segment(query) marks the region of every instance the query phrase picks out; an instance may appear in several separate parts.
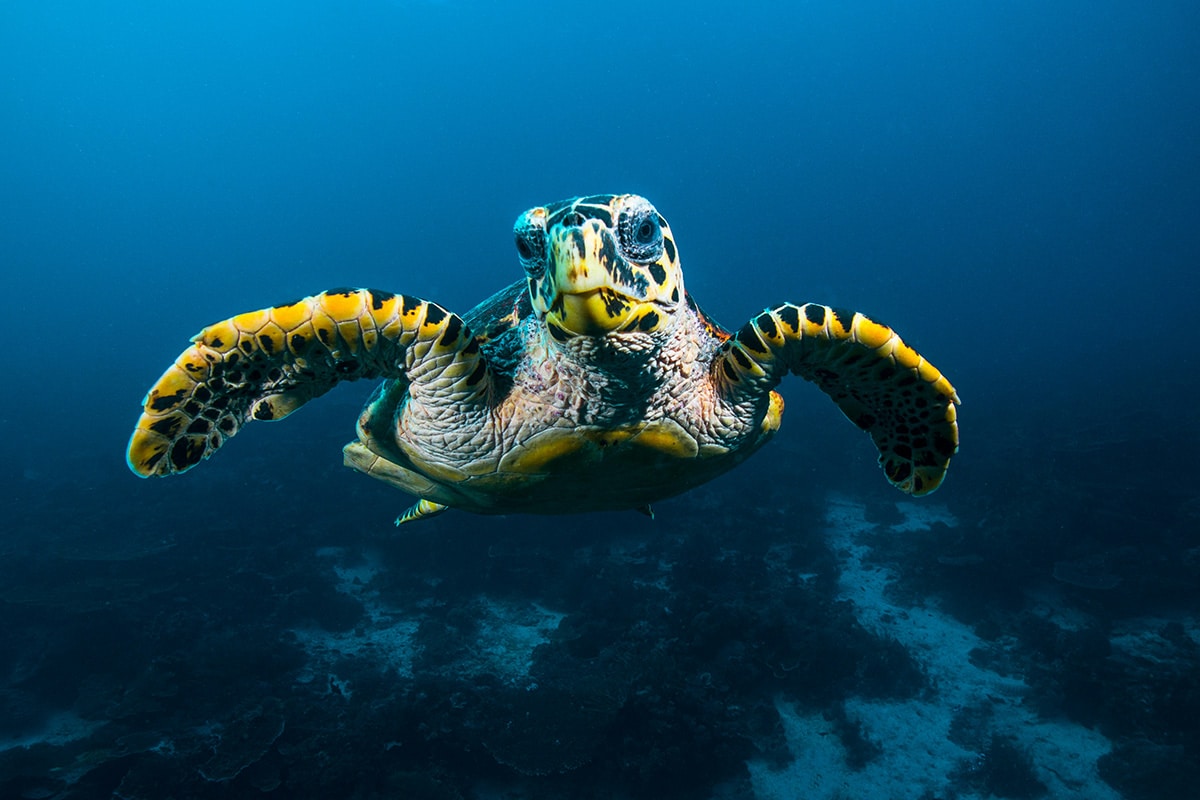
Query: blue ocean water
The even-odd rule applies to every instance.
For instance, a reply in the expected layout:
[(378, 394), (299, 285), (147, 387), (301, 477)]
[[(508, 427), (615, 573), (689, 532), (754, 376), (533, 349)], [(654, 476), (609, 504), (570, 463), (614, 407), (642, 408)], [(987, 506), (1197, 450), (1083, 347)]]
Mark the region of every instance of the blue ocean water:
[[(1200, 775), (1200, 530), (1193, 338), (1200, 242), (1200, 7), (1188, 2), (950, 2), (535, 4), (418, 1), (149, 3), (12, 0), (0, 6), (0, 256), (5, 272), (0, 541), (0, 797), (829, 797), (1186, 797)], [(370, 385), (347, 384), (279, 425), (252, 425), (209, 463), (179, 479), (139, 481), (124, 466), (124, 449), (145, 391), (203, 325), (334, 286), (369, 286), (426, 297), (460, 313), (520, 276), (510, 226), (524, 208), (599, 191), (644, 194), (672, 224), (691, 295), (728, 328), (785, 299), (854, 308), (889, 323), (951, 378), (961, 395), (962, 450), (938, 494), (911, 502), (886, 485), (869, 442), (817, 391), (794, 378), (781, 387), (789, 405), (777, 440), (732, 474), (657, 507), (655, 521), (633, 514), (481, 518), (455, 512), (396, 532), (390, 522), (411, 499), (342, 468), (339, 456)]]

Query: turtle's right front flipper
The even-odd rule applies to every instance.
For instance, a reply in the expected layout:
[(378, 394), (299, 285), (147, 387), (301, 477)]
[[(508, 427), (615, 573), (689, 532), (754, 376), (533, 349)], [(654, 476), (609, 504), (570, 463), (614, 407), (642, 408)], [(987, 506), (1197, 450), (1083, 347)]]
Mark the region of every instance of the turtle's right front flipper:
[(437, 400), (460, 404), (486, 397), (490, 376), (477, 342), (461, 318), (425, 300), (368, 289), (343, 289), (329, 291), (282, 306), (242, 314), (203, 329), (150, 390), (128, 448), (128, 465), (139, 476), (166, 475), (184, 472), (210, 456), (248, 420), (279, 420), (341, 381), (363, 378), (404, 378)]

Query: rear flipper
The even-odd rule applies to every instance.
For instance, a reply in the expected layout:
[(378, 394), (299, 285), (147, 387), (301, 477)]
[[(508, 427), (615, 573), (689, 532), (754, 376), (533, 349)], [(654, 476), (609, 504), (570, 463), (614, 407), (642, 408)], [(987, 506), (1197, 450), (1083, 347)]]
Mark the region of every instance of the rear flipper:
[(430, 402), (467, 403), (486, 397), (490, 375), (475, 339), (461, 319), (432, 302), (370, 289), (336, 289), (281, 306), (243, 314), (205, 328), (154, 385), (144, 399), (144, 409), (129, 443), (127, 458), (131, 470), (144, 477), (185, 472), (213, 454), (249, 420), (279, 420), (342, 381), (364, 378), (405, 378), (422, 389)]
[(857, 426), (869, 433), (880, 454), (880, 462), (889, 481), (903, 492), (919, 496), (931, 493), (940, 485), (959, 444), (955, 405), (960, 402), (954, 389), (940, 371), (904, 343), (893, 330), (858, 313), (815, 304), (796, 305), (787, 302), (753, 318), (731, 337), (714, 363), (714, 376), (721, 384), (723, 393), (731, 399), (764, 393), (775, 387), (789, 371), (817, 384)]

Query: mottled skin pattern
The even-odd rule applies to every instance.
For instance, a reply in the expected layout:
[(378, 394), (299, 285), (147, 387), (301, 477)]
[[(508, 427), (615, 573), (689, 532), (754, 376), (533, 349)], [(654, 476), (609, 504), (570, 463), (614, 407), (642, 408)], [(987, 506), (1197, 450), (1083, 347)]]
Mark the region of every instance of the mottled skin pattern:
[(779, 426), (783, 403), (773, 389), (788, 372), (817, 383), (875, 441), (888, 479), (904, 492), (921, 495), (937, 489), (957, 445), (954, 390), (942, 375), (889, 329), (858, 314), (812, 304), (783, 304), (759, 314), (732, 336), (708, 319), (686, 293), (676, 247), (666, 222), (645, 199), (632, 195), (601, 195), (530, 209), (515, 224), (516, 245), (526, 276), (461, 318), (428, 301), (371, 290), (335, 290), (286, 305), (241, 315), (205, 329), (150, 391), (129, 448), (129, 466), (141, 476), (183, 472), (210, 456), (249, 419), (279, 419), (344, 379), (385, 377), (359, 418), (358, 439), (345, 447), (346, 464), (422, 498), (398, 522), (424, 517), (450, 507), (483, 513), (552, 513), (641, 507), (704, 482), (738, 464), (765, 443)]

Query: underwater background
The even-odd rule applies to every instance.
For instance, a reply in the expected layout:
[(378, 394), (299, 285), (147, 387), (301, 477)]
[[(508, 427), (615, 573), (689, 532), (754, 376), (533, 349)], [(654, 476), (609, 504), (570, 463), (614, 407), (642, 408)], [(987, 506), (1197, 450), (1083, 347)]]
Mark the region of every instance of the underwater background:
[[(666, 2), (571, 4), (394, 1), (153, 3), (10, 0), (0, 5), (0, 311), (7, 322), (0, 430), (0, 798), (392, 798), (1184, 798), (1200, 781), (1200, 433), (1195, 313), (1200, 259), (1200, 6), (1193, 2)], [(788, 379), (783, 429), (770, 446), (729, 475), (640, 514), (480, 517), (454, 512), (397, 531), (391, 521), (412, 499), (340, 466), (368, 382), (344, 385), (280, 425), (254, 425), (198, 470), (178, 479), (140, 481), (124, 465), (124, 448), (146, 390), (204, 324), (334, 286), (368, 286), (425, 297), (461, 313), (520, 275), (510, 227), (521, 210), (572, 195), (629, 191), (647, 196), (672, 224), (690, 293), (727, 328), (784, 299), (849, 307), (886, 322), (948, 375), (960, 393), (961, 451), (936, 495), (909, 500), (886, 484), (870, 442), (814, 387)]]

